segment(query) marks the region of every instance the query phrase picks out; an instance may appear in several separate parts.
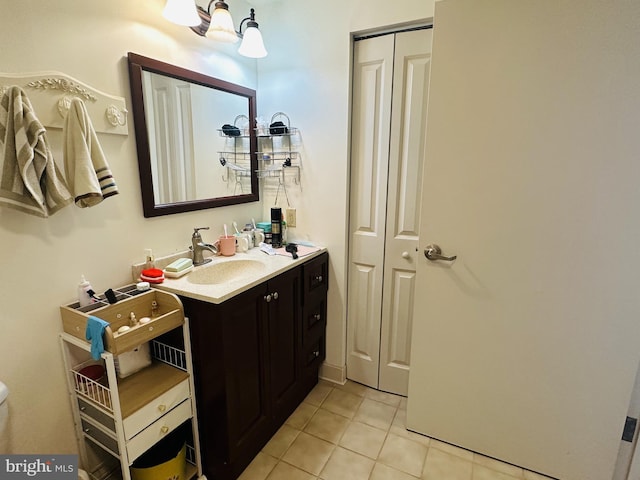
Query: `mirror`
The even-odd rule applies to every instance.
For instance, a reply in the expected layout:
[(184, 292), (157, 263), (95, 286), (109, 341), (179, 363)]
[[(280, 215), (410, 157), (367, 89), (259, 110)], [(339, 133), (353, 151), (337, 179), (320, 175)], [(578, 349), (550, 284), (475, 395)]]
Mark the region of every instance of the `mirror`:
[(128, 62), (144, 216), (151, 217), (250, 202), (259, 201), (256, 152), (257, 142), (254, 127), (256, 115), (256, 96), (254, 90), (132, 53), (128, 53)]

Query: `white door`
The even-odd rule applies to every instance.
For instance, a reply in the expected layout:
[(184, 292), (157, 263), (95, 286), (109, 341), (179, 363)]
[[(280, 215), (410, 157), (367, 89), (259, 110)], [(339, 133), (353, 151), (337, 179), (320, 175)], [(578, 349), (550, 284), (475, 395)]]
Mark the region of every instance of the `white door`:
[(393, 36), (382, 36), (355, 43), (354, 51), (351, 156), (348, 299), (347, 320), (347, 377), (377, 389), (378, 379), (380, 333), (386, 216), (386, 190), (387, 186), (393, 64)]
[(599, 1), (444, 0), (436, 3), (420, 245), (439, 243), (445, 255), (457, 255), (455, 262), (418, 260), (407, 420), (409, 429), (563, 480), (604, 480), (611, 479), (640, 355), (640, 146), (638, 131), (640, 111), (640, 2), (616, 2), (616, 8)]
[(418, 259), (422, 172), (426, 145), (426, 130), (429, 77), (433, 31), (429, 29), (397, 34), (395, 48), (388, 180), (386, 214), (386, 232), (380, 344), (379, 389), (407, 396), (409, 372), (415, 284), (416, 263)]
[(145, 96), (145, 107), (149, 113), (146, 118), (153, 118), (153, 125), (149, 125), (150, 140), (149, 144), (152, 160), (152, 171), (154, 182), (154, 194), (156, 203), (164, 204), (179, 201), (196, 199), (196, 184), (192, 118), (191, 107), (191, 86), (186, 82), (180, 82), (172, 78), (145, 72), (144, 76), (147, 89), (153, 95)]
[(403, 395), (407, 394), (415, 269), (420, 213), (419, 193), (426, 138), (426, 112), (432, 32), (428, 29), (387, 35), (357, 42), (354, 51), (354, 94), (353, 98), (350, 230), (350, 271), (348, 293), (348, 347), (347, 374), (349, 378), (379, 389)]

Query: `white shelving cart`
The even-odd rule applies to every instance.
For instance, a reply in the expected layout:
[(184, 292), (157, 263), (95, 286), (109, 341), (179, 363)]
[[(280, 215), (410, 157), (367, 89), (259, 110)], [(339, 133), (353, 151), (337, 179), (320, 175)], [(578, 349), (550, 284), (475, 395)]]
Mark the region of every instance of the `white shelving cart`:
[[(82, 308), (76, 303), (60, 307), (64, 333), (60, 333), (60, 338), (79, 449), (81, 467), (86, 469), (93, 480), (119, 479), (132, 480), (131, 468), (135, 461), (156, 444), (178, 429), (185, 432), (187, 465), (185, 479), (206, 480), (202, 472), (199, 443), (188, 321), (185, 317), (180, 299), (173, 294), (153, 289), (140, 293), (133, 284), (115, 290), (117, 302), (111, 305), (104, 300)], [(88, 316), (94, 316), (108, 322), (103, 338), (105, 350), (96, 361), (91, 357), (91, 345), (85, 338)], [(144, 367), (123, 378), (124, 363), (119, 364), (119, 357), (148, 343), (150, 352)], [(148, 322), (130, 327), (131, 312), (137, 319), (148, 318)], [(117, 333), (121, 326), (130, 326), (125, 332)]]

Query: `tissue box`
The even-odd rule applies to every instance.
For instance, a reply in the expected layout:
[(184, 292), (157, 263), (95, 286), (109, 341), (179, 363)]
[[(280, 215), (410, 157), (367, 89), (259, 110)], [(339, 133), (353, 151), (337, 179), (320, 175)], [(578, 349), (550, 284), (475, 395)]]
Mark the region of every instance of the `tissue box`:
[(149, 342), (147, 342), (132, 350), (114, 357), (115, 368), (119, 378), (124, 378), (137, 372), (150, 365), (151, 361)]

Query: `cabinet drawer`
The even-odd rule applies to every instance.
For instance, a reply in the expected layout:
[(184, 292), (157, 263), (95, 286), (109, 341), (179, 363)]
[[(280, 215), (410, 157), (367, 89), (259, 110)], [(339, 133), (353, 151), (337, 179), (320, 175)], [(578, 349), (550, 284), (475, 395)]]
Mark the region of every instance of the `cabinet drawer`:
[(129, 457), (129, 461), (132, 462), (148, 449), (187, 420), (192, 416), (190, 400), (186, 400), (152, 424), (130, 440), (127, 445), (127, 450)]
[(317, 367), (321, 364), (325, 357), (325, 338), (324, 334), (309, 345), (309, 347), (304, 349), (303, 354), (303, 364), (305, 369), (312, 369)]
[(323, 334), (326, 326), (326, 314), (327, 310), (326, 301), (323, 297), (323, 299), (304, 309), (303, 316), (303, 345), (307, 345), (308, 343), (313, 341)]
[(123, 426), (126, 440), (129, 440), (141, 431), (171, 410), (190, 396), (189, 380), (185, 379), (184, 381), (159, 396), (124, 419)]
[(118, 443), (117, 439), (112, 437), (108, 434), (96, 426), (92, 424), (85, 419), (81, 419), (82, 429), (85, 436), (90, 438), (96, 441), (96, 442), (112, 452), (116, 455), (120, 454), (119, 453)]
[(78, 407), (82, 415), (85, 415), (90, 417), (97, 422), (103, 425), (115, 433), (115, 421), (113, 417), (99, 409), (90, 403), (86, 401), (79, 397), (77, 397)]
[(303, 275), (304, 301), (306, 302), (310, 295), (315, 293), (324, 294), (328, 289), (328, 255), (325, 253), (314, 259), (309, 261), (303, 265)]

